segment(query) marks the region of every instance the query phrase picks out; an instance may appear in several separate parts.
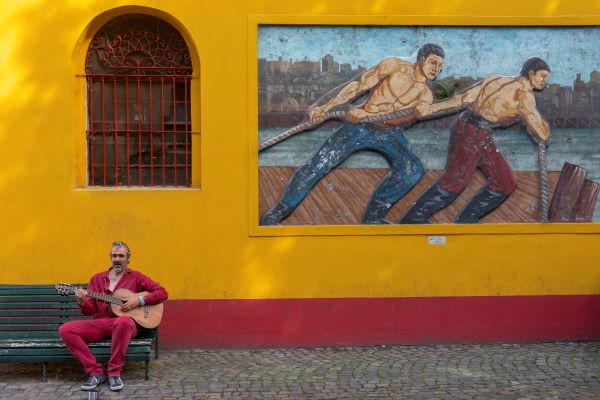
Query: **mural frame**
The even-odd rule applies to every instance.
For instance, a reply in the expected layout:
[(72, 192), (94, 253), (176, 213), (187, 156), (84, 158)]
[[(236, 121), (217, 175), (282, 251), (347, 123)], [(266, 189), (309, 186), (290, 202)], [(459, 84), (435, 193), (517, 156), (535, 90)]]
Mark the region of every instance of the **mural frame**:
[(589, 234), (600, 233), (600, 222), (570, 223), (508, 223), (408, 225), (404, 224), (382, 225), (309, 225), (260, 226), (259, 219), (258, 112), (258, 31), (260, 26), (271, 25), (281, 25), (298, 26), (306, 25), (325, 26), (467, 26), (475, 27), (504, 26), (537, 26), (558, 27), (595, 26), (600, 25), (600, 16), (451, 16), (433, 15), (318, 15), (250, 14), (248, 18), (248, 94), (248, 133), (248, 223), (250, 236), (382, 236), (409, 235), (462, 235), (485, 234)]

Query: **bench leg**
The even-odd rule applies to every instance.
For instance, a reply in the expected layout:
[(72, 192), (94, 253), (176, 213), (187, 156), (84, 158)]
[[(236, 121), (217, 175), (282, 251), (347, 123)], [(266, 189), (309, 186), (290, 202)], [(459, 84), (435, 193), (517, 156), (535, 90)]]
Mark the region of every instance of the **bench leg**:
[(145, 380), (149, 380), (149, 366), (150, 362), (149, 361), (145, 361)]
[(47, 362), (43, 362), (42, 365), (42, 380), (43, 382), (47, 382), (48, 374), (48, 364)]
[(158, 359), (159, 357), (159, 349), (158, 340), (158, 336), (157, 336), (154, 343), (155, 349), (155, 359)]

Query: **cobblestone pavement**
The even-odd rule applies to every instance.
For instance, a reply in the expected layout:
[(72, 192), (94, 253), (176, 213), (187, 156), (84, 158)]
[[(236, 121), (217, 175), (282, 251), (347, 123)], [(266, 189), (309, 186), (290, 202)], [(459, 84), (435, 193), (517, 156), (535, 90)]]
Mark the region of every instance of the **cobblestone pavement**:
[[(391, 346), (323, 348), (227, 350), (217, 349), (162, 350), (160, 359), (151, 363), (151, 380), (144, 381), (143, 363), (127, 362), (122, 374), (126, 387), (120, 392), (111, 392), (104, 383), (98, 394), (98, 399), (428, 399), (600, 399), (600, 342), (567, 343), (464, 345)], [(48, 383), (41, 382), (41, 367), (36, 364), (0, 364), (0, 399), (87, 399), (87, 394), (78, 387), (87, 377), (76, 363), (50, 364)]]

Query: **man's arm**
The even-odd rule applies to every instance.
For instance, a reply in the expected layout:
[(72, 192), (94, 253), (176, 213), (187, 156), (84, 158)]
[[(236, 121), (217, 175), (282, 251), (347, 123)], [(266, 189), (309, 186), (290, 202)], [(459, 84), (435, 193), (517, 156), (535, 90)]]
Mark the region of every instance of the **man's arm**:
[(165, 288), (147, 276), (141, 273), (137, 272), (138, 275), (137, 280), (137, 292), (145, 291), (150, 292), (144, 298), (144, 304), (157, 304), (163, 302), (168, 299), (168, 294)]
[(519, 101), (521, 114), (529, 130), (536, 138), (545, 142), (549, 139), (550, 132), (549, 126), (546, 120), (542, 117), (537, 108), (534, 96), (532, 92), (521, 92)]
[[(142, 273), (137, 272), (136, 292), (141, 292), (145, 291), (149, 293), (143, 297), (143, 304), (148, 305), (158, 304), (163, 302), (168, 299), (168, 294), (165, 288)], [(142, 304), (142, 298), (134, 296), (121, 305), (121, 311), (128, 311)]]
[(143, 297), (145, 304), (156, 304), (164, 302), (168, 298), (168, 294), (165, 288), (158, 283), (154, 281), (148, 277), (142, 274), (141, 289), (150, 293)]
[(335, 107), (349, 102), (374, 87), (383, 79), (388, 76), (402, 64), (410, 65), (395, 58), (389, 58), (384, 60), (375, 67), (363, 73), (357, 81), (352, 81), (342, 88), (339, 93), (328, 102), (322, 106), (311, 107), (309, 114), (311, 123), (315, 124), (319, 124), (323, 122), (324, 118), (323, 114)]
[(456, 109), (457, 110), (466, 107), (474, 102), (480, 94), (482, 89), (489, 80), (494, 77), (489, 77), (482, 81), (481, 81), (470, 87), (458, 92), (451, 97), (442, 101), (431, 104), (421, 103), (416, 107), (418, 115), (421, 117), (427, 117), (435, 113)]

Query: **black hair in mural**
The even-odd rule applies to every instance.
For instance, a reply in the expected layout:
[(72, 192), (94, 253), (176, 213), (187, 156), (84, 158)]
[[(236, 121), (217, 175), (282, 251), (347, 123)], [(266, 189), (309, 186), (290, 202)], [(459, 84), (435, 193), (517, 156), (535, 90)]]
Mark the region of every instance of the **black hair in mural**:
[(524, 63), (521, 70), (520, 75), (527, 77), (530, 70), (534, 73), (538, 71), (542, 70), (550, 72), (550, 68), (547, 62), (542, 59), (538, 57), (532, 57), (527, 60)]
[(425, 58), (431, 54), (439, 56), (443, 58), (445, 57), (445, 55), (444, 51), (441, 46), (438, 45), (433, 43), (425, 43), (418, 51), (417, 56), (417, 60), (418, 62), (421, 58)]

